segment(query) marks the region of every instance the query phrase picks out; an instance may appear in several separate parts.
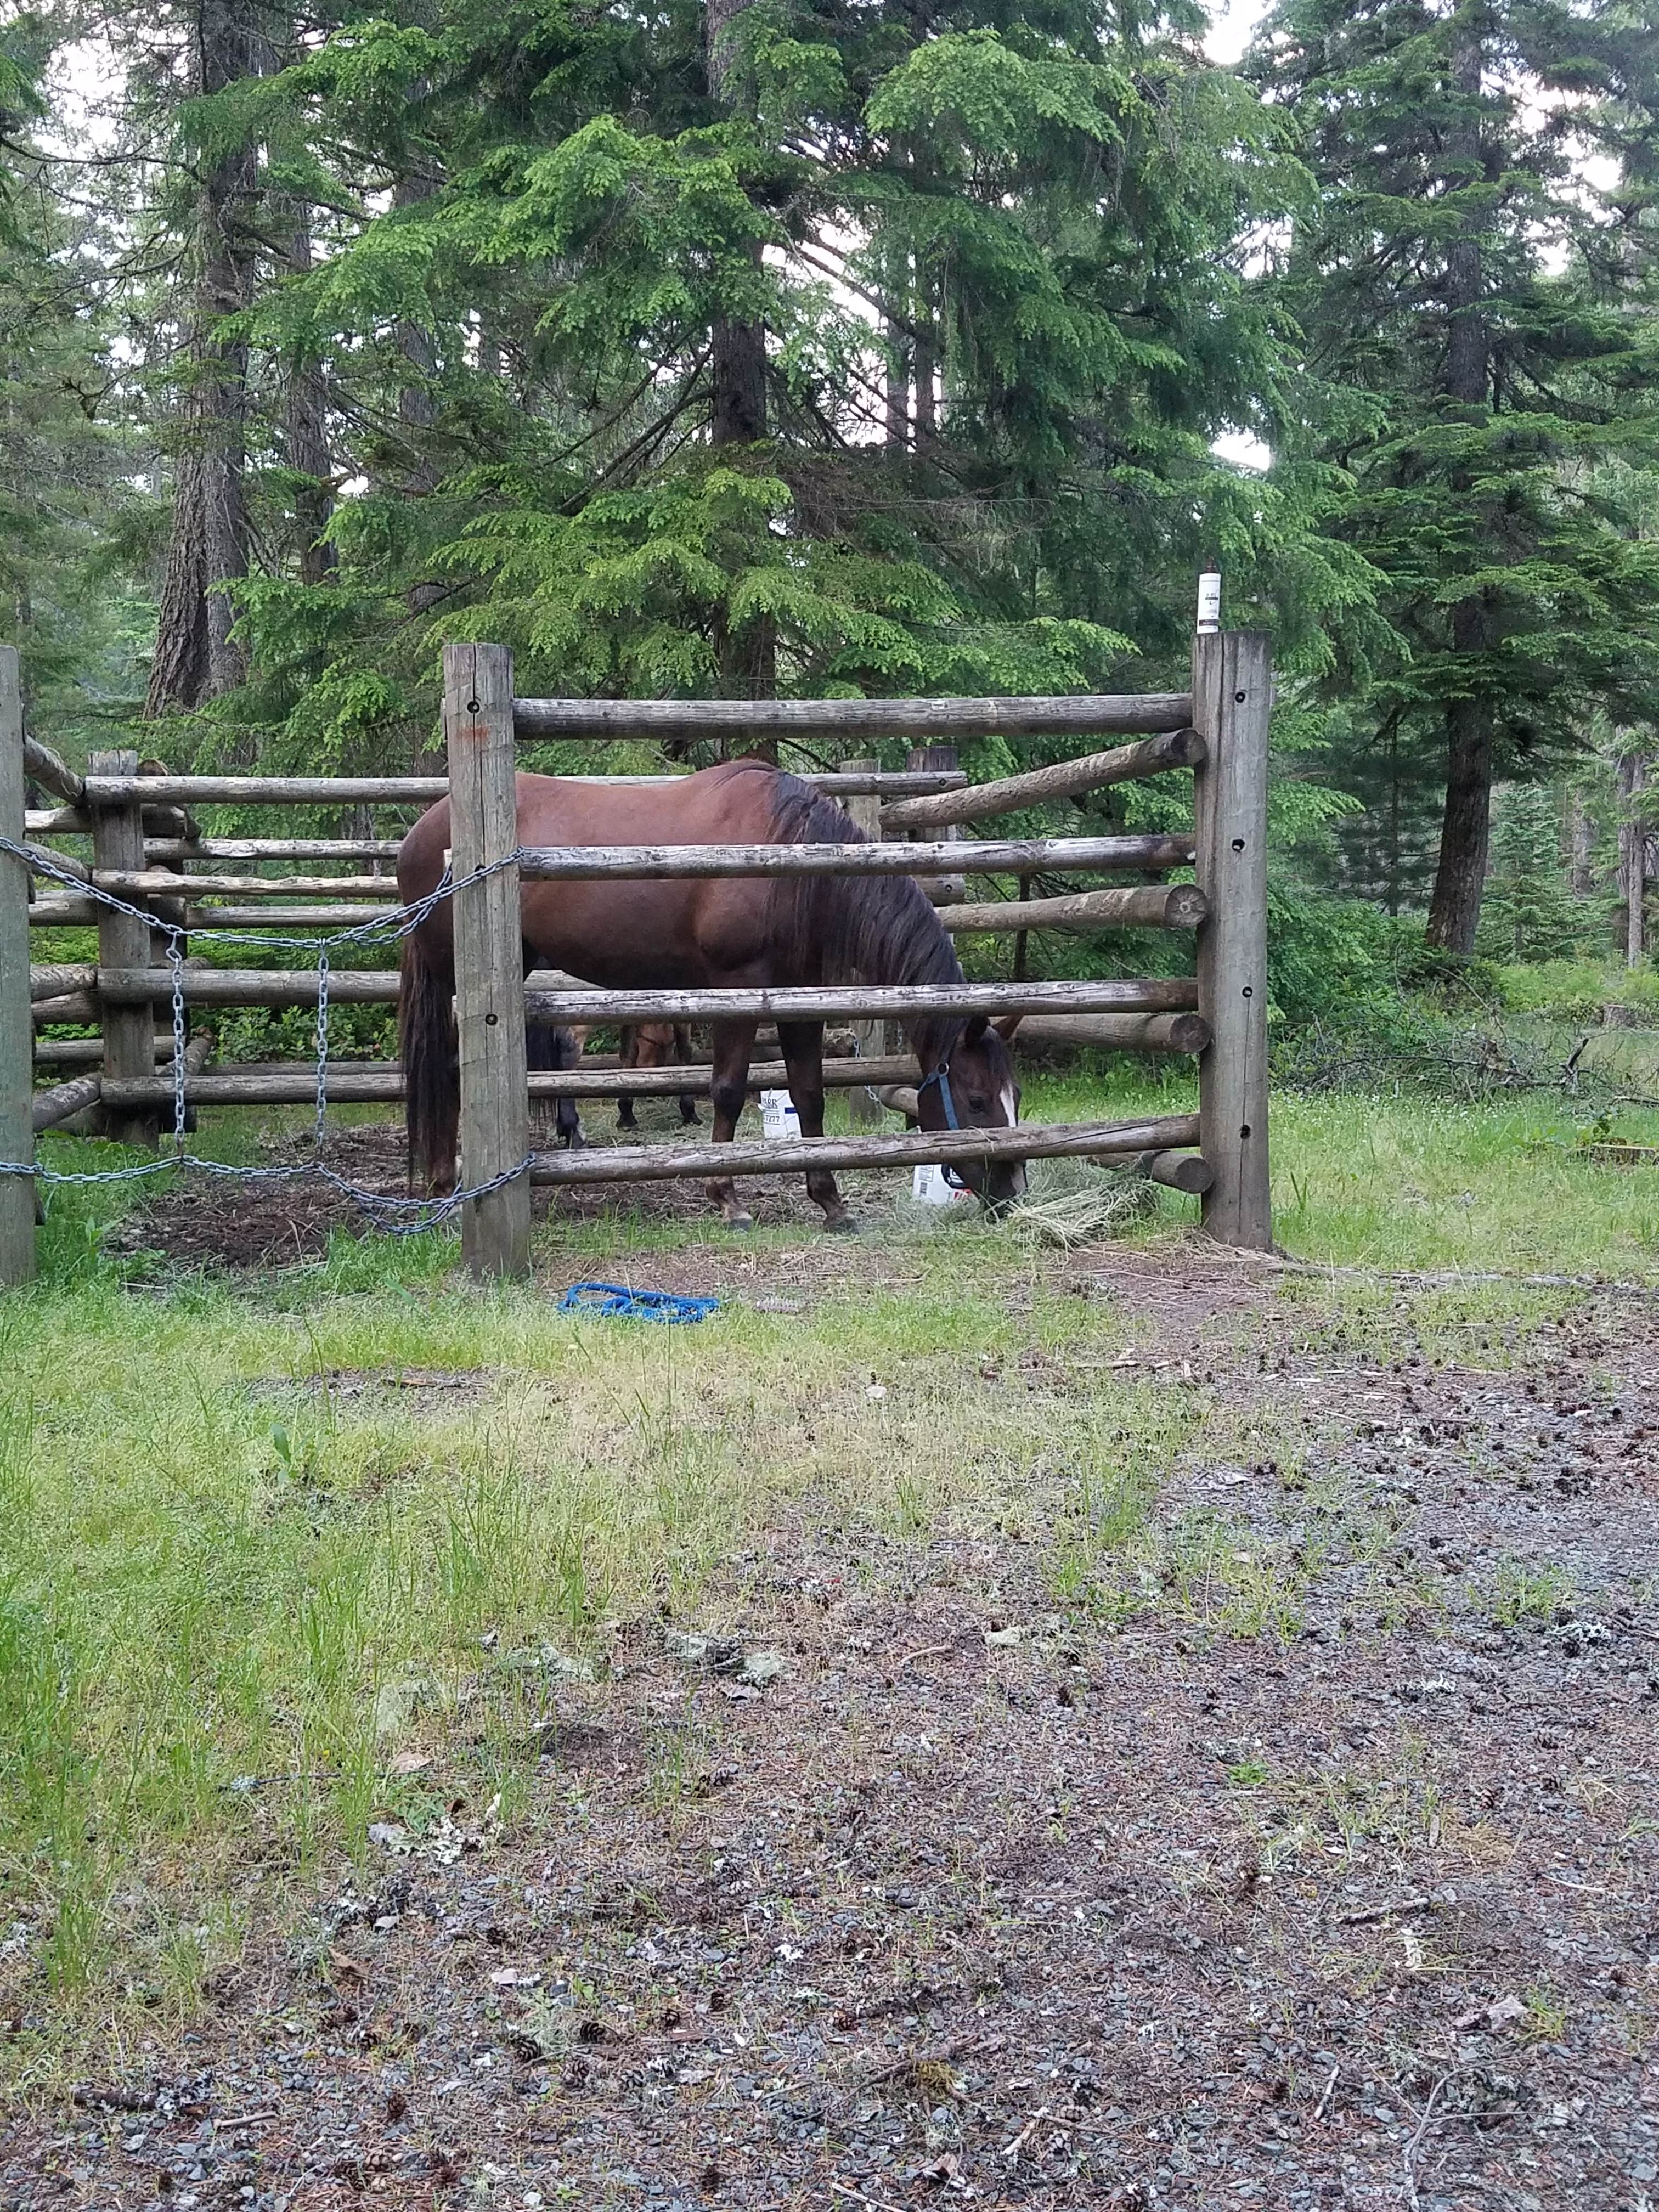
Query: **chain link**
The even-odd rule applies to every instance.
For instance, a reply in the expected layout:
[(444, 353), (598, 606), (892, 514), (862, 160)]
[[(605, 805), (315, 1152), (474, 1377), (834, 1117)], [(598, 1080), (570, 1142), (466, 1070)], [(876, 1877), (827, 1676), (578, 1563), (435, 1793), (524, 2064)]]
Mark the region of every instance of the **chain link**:
[[(0, 836), (0, 851), (70, 891), (136, 921), (163, 938), (171, 980), (173, 1126), (169, 1155), (113, 1169), (67, 1173), (34, 1163), (0, 1161), (0, 1176), (27, 1177), (48, 1185), (84, 1186), (136, 1181), (178, 1167), (218, 1178), (256, 1182), (315, 1178), (355, 1204), (384, 1232), (411, 1236), (440, 1226), (466, 1204), (492, 1194), (524, 1174), (533, 1162), (533, 1153), (489, 1180), (436, 1199), (395, 1198), (357, 1186), (324, 1164), (328, 1072), (331, 952), (343, 944), (402, 943), (446, 900), (520, 862), (522, 848), (454, 879), (447, 866), (434, 890), (414, 901), (325, 938), (186, 927), (154, 915), (58, 864), (46, 851)], [(185, 950), (187, 939), (232, 940), (244, 946), (305, 951), (315, 957), (318, 986), (315, 1037), (317, 1074), (313, 1160), (284, 1166), (241, 1167), (196, 1156), (185, 1151), (186, 1121)]]

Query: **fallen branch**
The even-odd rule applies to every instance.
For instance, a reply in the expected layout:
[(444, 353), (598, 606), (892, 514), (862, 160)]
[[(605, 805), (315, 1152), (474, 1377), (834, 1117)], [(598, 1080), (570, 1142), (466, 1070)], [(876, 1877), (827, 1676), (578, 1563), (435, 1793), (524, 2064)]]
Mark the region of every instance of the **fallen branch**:
[(1340, 1916), (1340, 1924), (1352, 1926), (1375, 1922), (1404, 1911), (1435, 1909), (1435, 1901), (1427, 1895), (1417, 1894), (1361, 1909)]

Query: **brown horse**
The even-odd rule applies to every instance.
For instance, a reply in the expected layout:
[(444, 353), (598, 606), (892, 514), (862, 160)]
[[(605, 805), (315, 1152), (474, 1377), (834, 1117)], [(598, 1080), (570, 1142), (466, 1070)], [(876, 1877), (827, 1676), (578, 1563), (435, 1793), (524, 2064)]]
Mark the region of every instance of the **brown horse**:
[[(667, 1066), (672, 1059), (683, 1067), (695, 1064), (687, 1027), (666, 1022), (621, 1026), (619, 1060), (621, 1069), (653, 1071)], [(560, 1066), (579, 1065), (593, 1026), (576, 1024), (558, 1034), (568, 1037), (574, 1050), (570, 1060), (560, 1059)], [(624, 1093), (618, 1100), (617, 1127), (637, 1132), (634, 1097)], [(683, 1092), (678, 1098), (679, 1118), (684, 1127), (701, 1124), (694, 1097)], [(579, 1147), (582, 1141), (579, 1127), (573, 1140), (561, 1126), (561, 1136)], [(530, 1036), (536, 1035), (534, 1024), (526, 1026)]]
[[(952, 943), (913, 878), (889, 876), (529, 882), (521, 891), (525, 966), (553, 966), (609, 988), (782, 988), (859, 980), (876, 984), (951, 983), (963, 980)], [(840, 809), (801, 781), (756, 761), (740, 759), (657, 786), (617, 786), (522, 775), (518, 778), (518, 838), (523, 846), (861, 842), (861, 833)], [(459, 1110), (452, 904), (444, 901), (404, 943), (399, 1030), (405, 1079), (411, 1179), (437, 1192), (453, 1188)], [(1007, 1127), (1018, 1120), (1018, 1093), (1005, 1040), (1014, 1024), (926, 1016), (903, 1024), (923, 1071), (919, 1104), (922, 1127)], [(730, 1143), (744, 1103), (757, 1019), (714, 1024), (714, 1143)], [(823, 1134), (823, 1022), (779, 1022), (779, 1042), (804, 1138)], [(398, 854), (398, 885), (405, 903), (423, 897), (440, 883), (450, 837), (448, 803), (441, 800), (411, 828)], [(990, 1206), (1004, 1204), (1024, 1187), (1017, 1163), (963, 1163), (962, 1177)], [(809, 1170), (806, 1188), (832, 1231), (851, 1226), (832, 1173)], [(731, 1225), (750, 1225), (731, 1177), (712, 1176), (705, 1188)]]

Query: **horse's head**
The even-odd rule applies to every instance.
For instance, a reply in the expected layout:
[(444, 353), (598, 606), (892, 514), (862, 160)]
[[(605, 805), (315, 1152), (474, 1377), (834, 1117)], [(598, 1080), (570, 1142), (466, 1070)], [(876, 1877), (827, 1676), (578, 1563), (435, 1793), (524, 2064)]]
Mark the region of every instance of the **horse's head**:
[[(923, 1130), (1007, 1128), (1018, 1123), (1020, 1093), (1007, 1046), (1019, 1017), (1003, 1017), (993, 1021), (978, 1015), (970, 1019), (957, 1041), (924, 1076), (918, 1088), (917, 1113)], [(953, 1172), (994, 1212), (1022, 1194), (1027, 1182), (1024, 1162), (994, 1159), (953, 1162)]]

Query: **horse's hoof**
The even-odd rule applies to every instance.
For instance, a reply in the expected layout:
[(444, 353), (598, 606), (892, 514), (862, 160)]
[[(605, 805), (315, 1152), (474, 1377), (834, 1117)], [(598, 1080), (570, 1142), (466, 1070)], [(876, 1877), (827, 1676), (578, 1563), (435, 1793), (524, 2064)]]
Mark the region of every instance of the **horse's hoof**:
[(724, 1224), (730, 1229), (741, 1232), (750, 1231), (753, 1227), (753, 1218), (748, 1212), (726, 1212), (723, 1217)]
[(851, 1215), (845, 1212), (837, 1215), (826, 1217), (823, 1225), (826, 1233), (836, 1235), (856, 1235), (858, 1231), (858, 1223)]

